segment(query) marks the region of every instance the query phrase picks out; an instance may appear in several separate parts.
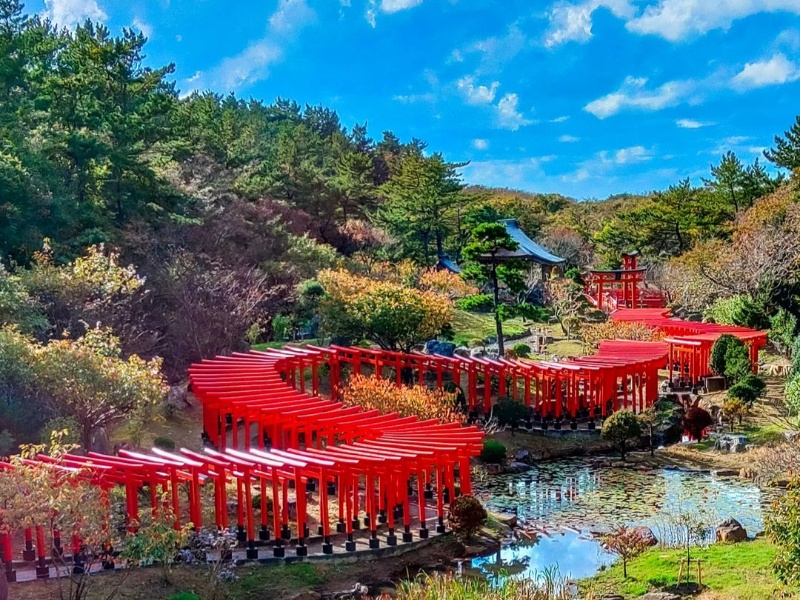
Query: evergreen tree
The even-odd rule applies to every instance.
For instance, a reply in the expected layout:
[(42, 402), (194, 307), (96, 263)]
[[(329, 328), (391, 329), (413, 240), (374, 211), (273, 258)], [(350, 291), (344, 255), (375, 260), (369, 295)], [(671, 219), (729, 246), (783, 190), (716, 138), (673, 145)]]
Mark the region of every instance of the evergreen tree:
[(775, 147), (769, 149), (764, 152), (765, 157), (774, 164), (787, 170), (792, 171), (800, 167), (800, 115), (798, 115), (794, 123), (789, 130), (785, 131), (783, 137), (779, 136), (774, 137)]

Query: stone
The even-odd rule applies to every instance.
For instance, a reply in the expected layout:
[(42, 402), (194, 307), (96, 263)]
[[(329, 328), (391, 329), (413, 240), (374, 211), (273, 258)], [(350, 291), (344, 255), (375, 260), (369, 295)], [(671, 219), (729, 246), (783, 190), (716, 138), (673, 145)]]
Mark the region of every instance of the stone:
[(515, 455), (515, 461), (528, 463), (531, 459), (531, 455), (530, 451), (522, 449), (516, 452)]
[(484, 356), (485, 352), (484, 348), (477, 347), (471, 349), (469, 355), (470, 358), (480, 358)]
[(516, 461), (507, 466), (507, 472), (514, 473), (523, 473), (531, 470), (532, 468), (531, 466), (525, 463)]
[(518, 520), (517, 515), (513, 514), (505, 513), (492, 513), (491, 516), (501, 523), (512, 528), (517, 526)]
[(716, 527), (716, 542), (733, 543), (745, 541), (747, 538), (747, 534), (746, 529), (735, 519), (731, 518), (725, 520)]
[(495, 475), (503, 473), (505, 470), (504, 466), (499, 464), (485, 464), (484, 467), (485, 471), (489, 474)]
[(625, 600), (623, 596), (616, 594), (605, 594), (601, 596), (600, 595), (599, 600)]
[(637, 527), (635, 529), (646, 543), (649, 546), (656, 546), (658, 543), (658, 539), (650, 528), (645, 526)]
[(722, 469), (714, 471), (714, 475), (721, 477), (738, 477), (741, 472), (733, 469)]
[(651, 592), (639, 597), (639, 600), (681, 600), (680, 596), (676, 594), (665, 592)]
[(462, 346), (463, 347), (457, 347), (454, 351), (454, 355), (459, 356), (465, 358), (469, 358), (470, 356), (470, 349)]

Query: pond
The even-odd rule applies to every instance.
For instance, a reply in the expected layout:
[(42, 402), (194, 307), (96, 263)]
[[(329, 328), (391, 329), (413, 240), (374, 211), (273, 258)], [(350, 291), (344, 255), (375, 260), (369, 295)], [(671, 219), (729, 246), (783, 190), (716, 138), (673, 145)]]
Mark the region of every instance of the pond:
[(569, 459), (544, 463), (525, 473), (494, 476), (479, 485), (476, 494), (492, 511), (516, 514), (524, 532), (504, 545), (498, 555), (473, 559), (471, 567), (490, 577), (500, 574), (529, 576), (547, 569), (557, 568), (561, 574), (576, 578), (591, 576), (603, 565), (613, 561), (614, 557), (606, 553), (592, 534), (607, 531), (619, 525), (649, 526), (658, 538), (667, 543), (679, 542), (684, 535), (677, 521), (689, 518), (705, 527), (707, 536), (713, 535), (713, 526), (731, 516), (743, 524), (751, 536), (763, 530), (763, 513), (774, 496), (747, 482), (735, 478), (719, 477), (711, 473), (669, 468), (616, 468), (596, 465), (591, 459)]

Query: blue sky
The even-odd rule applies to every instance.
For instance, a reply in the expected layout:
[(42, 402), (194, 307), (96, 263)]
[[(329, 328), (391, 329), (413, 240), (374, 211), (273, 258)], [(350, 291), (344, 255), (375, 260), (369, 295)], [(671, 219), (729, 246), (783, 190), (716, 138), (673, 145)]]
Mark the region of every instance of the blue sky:
[(647, 192), (689, 176), (697, 183), (724, 151), (733, 149), (748, 163), (800, 114), (800, 0), (389, 0), (40, 0), (28, 3), (28, 11), (44, 13), (67, 27), (86, 17), (106, 22), (113, 30), (132, 25), (149, 36), (148, 59), (153, 65), (176, 62), (176, 80), (182, 93), (207, 88), (270, 101), (279, 96), (335, 108), (346, 125), (367, 122), (373, 138), (389, 128), (403, 139), (418, 136), (451, 161), (471, 161), (463, 171), (465, 182), (590, 198), (625, 192)]

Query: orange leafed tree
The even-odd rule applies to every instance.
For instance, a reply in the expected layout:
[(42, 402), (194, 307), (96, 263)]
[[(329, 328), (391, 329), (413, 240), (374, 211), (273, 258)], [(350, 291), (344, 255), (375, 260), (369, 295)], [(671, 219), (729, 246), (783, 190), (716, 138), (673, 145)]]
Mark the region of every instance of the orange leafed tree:
[(378, 281), (341, 270), (323, 270), (317, 277), (325, 292), (319, 307), (328, 334), (356, 339), (365, 338), (388, 350), (408, 351), (416, 344), (436, 337), (450, 321), (452, 304), (449, 298), (433, 291), (424, 291), (393, 281)]
[(408, 387), (398, 386), (390, 380), (364, 376), (359, 374), (349, 380), (343, 391), (343, 404), (350, 406), (357, 406), (365, 410), (378, 410), (384, 413), (398, 413), (401, 417), (416, 416), (423, 420), (436, 419), (441, 422), (464, 422), (466, 416), (455, 410), (456, 394), (444, 392), (440, 390), (430, 390), (421, 386)]
[(446, 296), (452, 300), (466, 297), (478, 293), (478, 289), (464, 280), (461, 276), (450, 271), (431, 268), (422, 272), (419, 278), (419, 288), (426, 291), (431, 291)]
[(586, 324), (582, 327), (581, 332), (584, 343), (593, 348), (597, 347), (599, 343), (605, 340), (609, 340), (656, 341), (663, 339), (664, 334), (657, 329), (646, 325), (642, 323), (630, 322), (620, 322), (608, 321), (603, 323), (590, 324)]

